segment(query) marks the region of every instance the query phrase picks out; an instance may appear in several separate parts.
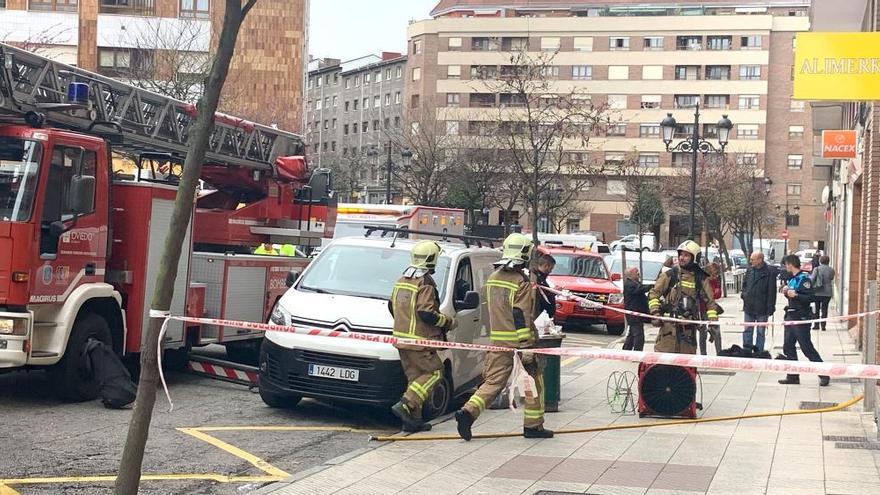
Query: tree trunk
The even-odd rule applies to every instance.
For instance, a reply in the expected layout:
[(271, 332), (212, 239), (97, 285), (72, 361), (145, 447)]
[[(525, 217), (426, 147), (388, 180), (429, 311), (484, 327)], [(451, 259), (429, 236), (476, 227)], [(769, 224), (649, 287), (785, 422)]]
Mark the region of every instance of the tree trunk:
[[(167, 236), (165, 242), (152, 301), (151, 308), (166, 311), (170, 308), (179, 259), (183, 251), (189, 250), (182, 246), (192, 213), (195, 196), (202, 165), (214, 126), (214, 117), (229, 69), (240, 27), (246, 15), (257, 0), (248, 0), (243, 6), (240, 0), (226, 0), (224, 19), (216, 55), (206, 79), (205, 90), (197, 105), (198, 115), (188, 142), (189, 150), (186, 157)], [(162, 319), (152, 318), (142, 342), (140, 361), (140, 373), (137, 394), (115, 486), (115, 495), (135, 495), (138, 491), (142, 465), (158, 383), (158, 369), (157, 348)]]

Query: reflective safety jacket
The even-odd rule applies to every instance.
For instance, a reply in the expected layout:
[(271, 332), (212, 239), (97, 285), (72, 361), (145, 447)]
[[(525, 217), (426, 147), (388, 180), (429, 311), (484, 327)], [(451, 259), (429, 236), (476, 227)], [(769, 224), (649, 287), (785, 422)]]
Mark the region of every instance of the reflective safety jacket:
[(418, 278), (401, 277), (394, 286), (391, 298), (389, 302), (389, 308), (394, 318), (393, 335), (398, 338), (411, 339), (443, 340), (443, 329), (448, 326), (449, 320), (439, 309), (440, 302), (435, 282), (430, 275), (426, 274)]
[(490, 339), (493, 344), (517, 348), (525, 348), (530, 347), (536, 342), (537, 333), (534, 327), (535, 309), (535, 288), (523, 270), (519, 269), (510, 269), (502, 266), (494, 271), (488, 278), (485, 286), (486, 298), (489, 313)]
[(695, 272), (678, 267), (674, 268), (660, 274), (648, 295), (648, 303), (651, 314), (658, 315), (666, 312), (662, 306), (661, 298), (665, 299), (668, 307), (675, 308), (681, 299), (686, 296), (691, 298), (697, 303), (697, 307), (694, 311), (694, 319), (702, 319), (703, 315), (699, 315), (701, 303), (705, 304), (705, 317), (710, 320), (718, 320), (717, 305), (713, 296), (713, 290), (708, 276), (702, 275), (702, 286), (698, 292), (696, 285), (698, 278)]
[(793, 277), (789, 279), (786, 285), (786, 290), (794, 290), (796, 293), (795, 297), (787, 299), (788, 303), (785, 309), (785, 320), (806, 320), (814, 317), (811, 305), (815, 300), (813, 283), (808, 273), (801, 271)]

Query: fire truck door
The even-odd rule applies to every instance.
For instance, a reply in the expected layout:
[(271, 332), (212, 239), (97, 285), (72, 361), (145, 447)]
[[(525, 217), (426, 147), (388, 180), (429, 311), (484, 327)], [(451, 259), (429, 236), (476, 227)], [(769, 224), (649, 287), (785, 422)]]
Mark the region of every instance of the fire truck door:
[(62, 302), (79, 284), (103, 281), (107, 246), (107, 176), (98, 172), (98, 149), (87, 149), (78, 145), (56, 144), (53, 148), (47, 176), (45, 181), (38, 248), (41, 265), (32, 280), (33, 290), (32, 302)]

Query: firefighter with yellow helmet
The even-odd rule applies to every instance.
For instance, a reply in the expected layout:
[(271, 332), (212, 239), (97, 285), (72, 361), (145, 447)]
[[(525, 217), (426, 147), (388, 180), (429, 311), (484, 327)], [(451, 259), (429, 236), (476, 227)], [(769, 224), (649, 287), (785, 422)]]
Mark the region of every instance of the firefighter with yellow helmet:
[[(693, 240), (687, 240), (678, 246), (678, 265), (660, 274), (649, 294), (649, 309), (652, 315), (670, 317), (688, 320), (710, 320), (715, 322), (718, 318), (718, 307), (714, 299), (708, 275), (699, 267), (696, 261), (701, 247)], [(688, 354), (696, 354), (698, 325), (682, 325), (654, 319), (652, 323), (660, 328), (654, 348), (658, 352), (664, 352)], [(705, 303), (706, 315), (702, 314), (700, 302)]]
[[(533, 347), (537, 340), (537, 332), (534, 325), (536, 302), (536, 289), (527, 271), (527, 267), (532, 255), (534, 246), (530, 238), (520, 233), (515, 233), (508, 236), (503, 243), (502, 258), (496, 265), (496, 269), (488, 278), (485, 288), (486, 302), (488, 306), (491, 343), (496, 346), (523, 349)], [(483, 375), (484, 383), (455, 415), (459, 435), (466, 440), (472, 439), (471, 427), (478, 417), (505, 388), (513, 369), (515, 356), (513, 352), (486, 352)], [(551, 438), (554, 432), (543, 428), (544, 417), (543, 365), (533, 353), (522, 353), (521, 358), (526, 371), (533, 377), (536, 387), (534, 395), (526, 394), (524, 407), (524, 437), (529, 438)]]
[(397, 345), (401, 363), (408, 382), (408, 386), (401, 400), (392, 406), (392, 412), (401, 420), (404, 432), (430, 431), (431, 424), (423, 422), (422, 407), (434, 387), (442, 378), (443, 366), (436, 349), (406, 344), (402, 341), (417, 339), (444, 340), (446, 332), (453, 328), (453, 319), (440, 312), (440, 303), (435, 281), (431, 277), (441, 253), (441, 247), (434, 241), (421, 241), (414, 245), (411, 252), (411, 262), (395, 285), (389, 303), (389, 308), (394, 318), (393, 335), (399, 339)]

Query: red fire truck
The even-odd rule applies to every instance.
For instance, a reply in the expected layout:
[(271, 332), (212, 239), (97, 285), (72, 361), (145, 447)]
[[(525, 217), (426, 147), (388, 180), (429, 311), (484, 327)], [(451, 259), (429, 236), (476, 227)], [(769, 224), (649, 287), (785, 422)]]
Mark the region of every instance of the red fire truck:
[[(61, 397), (82, 401), (96, 396), (96, 385), (82, 372), (85, 359), (82, 349), (90, 338), (102, 340), (121, 354), (139, 352), (149, 320), (150, 303), (187, 146), (187, 137), (196, 119), (196, 107), (0, 43), (0, 369), (46, 368)], [(336, 210), (328, 170), (309, 172), (303, 157), (304, 145), (300, 136), (218, 113), (201, 178), (209, 190), (199, 194), (180, 260), (171, 313), (201, 315), (250, 321), (266, 321), (277, 298), (285, 291), (288, 274), (304, 267), (308, 259), (250, 255), (251, 250), (262, 242), (318, 245), (322, 237), (332, 236)], [(233, 328), (184, 328), (181, 322), (171, 322), (164, 346), (182, 356), (191, 346), (213, 343), (225, 344), (230, 354), (258, 348), (260, 334)]]

